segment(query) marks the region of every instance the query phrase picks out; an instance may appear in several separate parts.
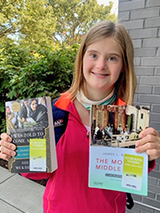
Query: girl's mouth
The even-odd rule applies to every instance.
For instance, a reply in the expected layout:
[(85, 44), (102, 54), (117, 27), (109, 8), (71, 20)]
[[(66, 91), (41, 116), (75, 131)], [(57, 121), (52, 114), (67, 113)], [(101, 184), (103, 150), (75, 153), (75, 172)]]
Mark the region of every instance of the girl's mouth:
[(104, 74), (96, 73), (93, 72), (91, 73), (97, 76), (100, 77), (108, 76), (110, 74)]

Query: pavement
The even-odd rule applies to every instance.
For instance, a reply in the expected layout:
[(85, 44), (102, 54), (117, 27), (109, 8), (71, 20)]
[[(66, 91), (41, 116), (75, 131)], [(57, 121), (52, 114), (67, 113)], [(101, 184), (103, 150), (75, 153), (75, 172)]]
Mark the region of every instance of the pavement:
[(11, 173), (6, 169), (0, 166), (0, 213), (42, 213), (43, 199), (43, 195), (45, 187), (33, 181), (23, 177), (18, 174), (15, 174)]

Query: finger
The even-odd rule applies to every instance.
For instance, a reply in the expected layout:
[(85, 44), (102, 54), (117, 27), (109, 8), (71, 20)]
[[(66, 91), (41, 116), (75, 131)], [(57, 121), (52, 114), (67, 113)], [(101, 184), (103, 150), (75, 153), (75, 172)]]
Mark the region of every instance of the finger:
[(2, 154), (4, 153), (0, 152), (0, 158), (7, 161), (9, 160), (11, 156), (10, 156), (6, 154)]
[(7, 142), (3, 140), (0, 141), (1, 148), (5, 147), (6, 148), (11, 150), (15, 150), (16, 148), (16, 147), (13, 143)]
[(150, 149), (152, 150), (147, 150), (146, 152), (149, 158), (147, 159), (150, 161), (154, 160), (159, 158), (160, 154), (160, 150), (154, 149)]
[(0, 149), (0, 151), (3, 156), (6, 155), (9, 157), (17, 155), (16, 154), (16, 152), (14, 150), (6, 148), (7, 147), (1, 146)]
[(1, 134), (1, 139), (6, 141), (11, 142), (12, 140), (12, 139), (8, 134), (4, 133)]
[(143, 145), (136, 147), (135, 151), (138, 153), (146, 152), (146, 153), (150, 152), (154, 152), (154, 149), (157, 155), (158, 153), (160, 157), (160, 143), (150, 142), (148, 142)]
[(141, 143), (141, 145), (136, 146), (136, 152), (140, 152), (139, 153), (147, 151), (149, 149), (155, 149), (156, 145), (156, 144), (151, 142), (143, 143), (142, 145), (142, 140), (140, 141)]
[(148, 128), (143, 130), (139, 135), (140, 138), (142, 138), (148, 135), (149, 134), (156, 136), (159, 136), (158, 130), (157, 132), (154, 128), (150, 127)]
[(135, 146), (136, 144), (136, 147), (142, 146), (147, 143), (153, 143), (153, 144), (157, 142), (158, 144), (160, 142), (159, 139), (160, 141), (159, 137), (156, 136), (151, 134), (147, 134), (146, 136), (137, 141), (136, 140)]

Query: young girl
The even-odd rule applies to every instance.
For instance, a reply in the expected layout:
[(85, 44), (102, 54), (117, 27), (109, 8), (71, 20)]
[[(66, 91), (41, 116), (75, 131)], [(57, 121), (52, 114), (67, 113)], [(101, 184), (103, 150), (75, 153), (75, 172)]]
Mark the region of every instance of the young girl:
[[(118, 104), (116, 105), (132, 104), (136, 83), (133, 61), (134, 55), (131, 39), (127, 32), (123, 26), (109, 21), (104, 21), (97, 24), (87, 33), (82, 42), (75, 63), (75, 73), (73, 83), (70, 89), (59, 98), (55, 105), (57, 107), (64, 110), (69, 111), (69, 117), (67, 127), (65, 132), (58, 141), (57, 148), (58, 169), (52, 173), (39, 173), (23, 174), (23, 176), (34, 179), (49, 178), (45, 191), (43, 208), (45, 213), (124, 213), (126, 205), (126, 193), (108, 190), (91, 188), (88, 187), (89, 145), (88, 130), (89, 132), (89, 119), (90, 113), (89, 108), (91, 104)], [(160, 140), (158, 132), (152, 128), (148, 128), (143, 131), (140, 136), (140, 140), (136, 141), (136, 152), (146, 152), (149, 157), (149, 172), (155, 165), (155, 161), (160, 155)], [(1, 150), (0, 157), (6, 160), (15, 155), (15, 146), (11, 142), (11, 138), (5, 133), (1, 133)]]

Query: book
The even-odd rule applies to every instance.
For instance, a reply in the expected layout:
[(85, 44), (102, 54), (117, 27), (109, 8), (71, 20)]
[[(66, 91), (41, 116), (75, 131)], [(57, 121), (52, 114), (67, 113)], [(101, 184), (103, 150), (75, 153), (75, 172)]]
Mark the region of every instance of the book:
[(50, 97), (41, 97), (37, 98), (9, 101), (5, 103), (6, 120), (6, 124), (7, 132), (12, 138), (12, 143), (16, 144), (16, 156), (10, 158), (8, 162), (8, 168), (11, 173), (19, 173), (42, 172), (52, 172), (57, 169), (57, 161), (55, 140), (53, 120), (52, 112), (51, 99)]
[(147, 195), (148, 187), (148, 155), (145, 153), (135, 153), (135, 142), (139, 139), (139, 135), (141, 131), (149, 126), (149, 106), (126, 106), (108, 105), (102, 106), (96, 105), (92, 105), (91, 109), (90, 124), (91, 122), (90, 141), (90, 145), (89, 149), (90, 153), (89, 158), (89, 187), (106, 189), (126, 192), (136, 194), (143, 195)]

